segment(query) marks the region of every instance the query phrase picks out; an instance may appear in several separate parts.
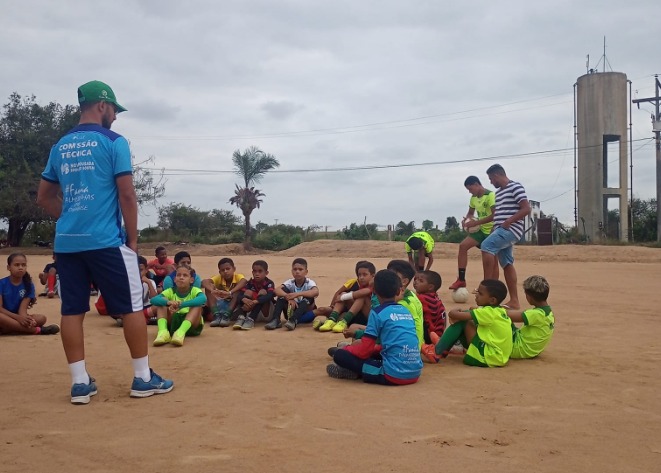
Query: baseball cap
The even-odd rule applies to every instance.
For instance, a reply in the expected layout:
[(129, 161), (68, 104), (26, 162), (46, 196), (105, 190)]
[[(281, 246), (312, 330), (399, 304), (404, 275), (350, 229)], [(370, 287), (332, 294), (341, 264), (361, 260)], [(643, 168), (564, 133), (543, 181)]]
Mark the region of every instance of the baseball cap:
[(117, 113), (126, 111), (126, 109), (120, 105), (117, 101), (114, 93), (110, 86), (100, 81), (94, 81), (86, 82), (78, 88), (78, 96), (79, 104), (92, 103), (102, 101), (114, 104), (117, 109)]

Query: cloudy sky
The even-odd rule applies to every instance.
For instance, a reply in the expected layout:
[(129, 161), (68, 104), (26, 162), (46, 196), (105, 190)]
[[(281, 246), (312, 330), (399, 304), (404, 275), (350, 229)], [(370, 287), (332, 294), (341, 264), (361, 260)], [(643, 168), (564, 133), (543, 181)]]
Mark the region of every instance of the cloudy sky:
[[(76, 104), (76, 86), (95, 78), (109, 83), (128, 112), (120, 114), (112, 129), (128, 137), (138, 162), (155, 155), (155, 167), (167, 170), (167, 192), (160, 205), (178, 201), (205, 210), (231, 208), (228, 202), (239, 179), (232, 172), (232, 151), (254, 145), (278, 158), (282, 166), (257, 185), (267, 196), (252, 222), (326, 226), (335, 230), (356, 221), (386, 225), (428, 219), (442, 227), (449, 216), (461, 217), (466, 212), (469, 196), (462, 183), (472, 173), (488, 184), (485, 169), (495, 162), (503, 164), (510, 178), (521, 182), (545, 212), (573, 225), (573, 85), (589, 65), (603, 70), (603, 42), (606, 35), (606, 71), (626, 72), (637, 98), (654, 96), (654, 73), (661, 73), (658, 30), (659, 0), (555, 2), (505, 1), (442, 2), (362, 1), (128, 1), (25, 1), (4, 3), (0, 17), (0, 96), (5, 104), (10, 94), (35, 95), (40, 103)], [(655, 159), (649, 105), (646, 110), (633, 110), (634, 195), (646, 199), (655, 196)], [(140, 227), (156, 223), (157, 213), (154, 208), (145, 208)]]

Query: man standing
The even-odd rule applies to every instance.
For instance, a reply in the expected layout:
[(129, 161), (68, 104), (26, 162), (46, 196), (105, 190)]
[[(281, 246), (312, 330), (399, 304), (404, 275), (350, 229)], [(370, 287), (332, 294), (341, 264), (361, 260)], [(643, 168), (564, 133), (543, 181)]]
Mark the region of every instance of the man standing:
[(96, 283), (104, 296), (109, 314), (122, 315), (124, 336), (133, 360), (134, 376), (130, 395), (135, 398), (170, 392), (173, 388), (173, 382), (162, 378), (149, 368), (146, 322), (143, 314), (142, 287), (137, 258), (137, 201), (132, 179), (131, 156), (127, 139), (109, 130), (117, 114), (127, 110), (118, 104), (111, 87), (99, 81), (91, 81), (79, 87), (78, 96), (81, 113), (79, 125), (64, 135), (52, 149), (39, 186), (37, 202), (47, 213), (57, 219), (54, 250), (57, 257), (61, 299), (61, 331), (62, 341), (72, 378), (71, 399), (72, 404), (87, 404), (97, 391), (94, 378), (90, 377), (86, 370), (83, 325), (84, 315), (89, 309), (90, 285), (92, 280)]
[[(531, 209), (524, 188), (520, 183), (510, 180), (501, 165), (495, 164), (487, 169), (487, 174), (492, 184), (496, 189), (495, 210), (493, 216), (494, 228), (489, 236), (482, 242), (481, 247), (485, 278), (498, 279), (498, 263), (503, 269), (504, 275), (510, 298), (506, 305), (513, 309), (520, 309), (520, 304), (518, 299), (516, 271), (514, 267), (513, 248), (514, 244), (522, 238), (524, 231), (524, 217), (529, 214)], [(493, 257), (494, 255), (498, 257), (498, 262)]]
[[(474, 176), (468, 176), (465, 181), (464, 185), (471, 195), (468, 211), (462, 225), (469, 233), (459, 245), (458, 258), (458, 279), (448, 288), (453, 291), (461, 287), (466, 287), (466, 282), (465, 277), (468, 260), (468, 250), (474, 247), (480, 247), (481, 243), (490, 235), (493, 227), (493, 214), (495, 207), (495, 193), (492, 191), (483, 187), (478, 177)], [(484, 274), (484, 279), (488, 279), (486, 269), (483, 264)], [(494, 279), (498, 279), (497, 275)]]

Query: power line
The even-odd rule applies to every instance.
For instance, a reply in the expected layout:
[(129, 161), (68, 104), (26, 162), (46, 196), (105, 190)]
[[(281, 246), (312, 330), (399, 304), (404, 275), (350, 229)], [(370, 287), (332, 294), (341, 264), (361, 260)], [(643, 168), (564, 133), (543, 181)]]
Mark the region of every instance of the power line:
[[(574, 148), (563, 148), (533, 152), (490, 156), (474, 158), (459, 159), (446, 161), (438, 161), (415, 163), (388, 164), (331, 168), (298, 169), (286, 170), (277, 169), (269, 171), (270, 174), (280, 173), (284, 174), (299, 173), (332, 172), (340, 172), (364, 170), (403, 168), (444, 165), (495, 160), (505, 160), (516, 159), (524, 157), (531, 157), (533, 158), (565, 153)], [(163, 175), (168, 176), (178, 176), (208, 174), (236, 174), (235, 170), (192, 169), (166, 168), (146, 167), (142, 169), (154, 172), (159, 172), (163, 171)], [(600, 147), (603, 145), (596, 145), (582, 148), (585, 149)], [(651, 140), (651, 138), (642, 138), (633, 141)]]

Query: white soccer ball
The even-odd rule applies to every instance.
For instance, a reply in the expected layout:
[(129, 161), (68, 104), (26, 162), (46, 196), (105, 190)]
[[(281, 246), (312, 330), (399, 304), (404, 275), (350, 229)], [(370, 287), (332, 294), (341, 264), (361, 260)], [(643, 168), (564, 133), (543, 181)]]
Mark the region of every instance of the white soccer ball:
[(462, 227), (467, 231), (470, 233), (474, 233), (480, 231), (480, 227), (479, 225), (468, 228), (466, 228), (466, 223), (476, 221), (476, 219), (472, 217), (465, 217), (462, 222)]
[(464, 287), (462, 287), (457, 289), (452, 292), (452, 298), (455, 303), (466, 303), (468, 300), (470, 295), (468, 289)]

